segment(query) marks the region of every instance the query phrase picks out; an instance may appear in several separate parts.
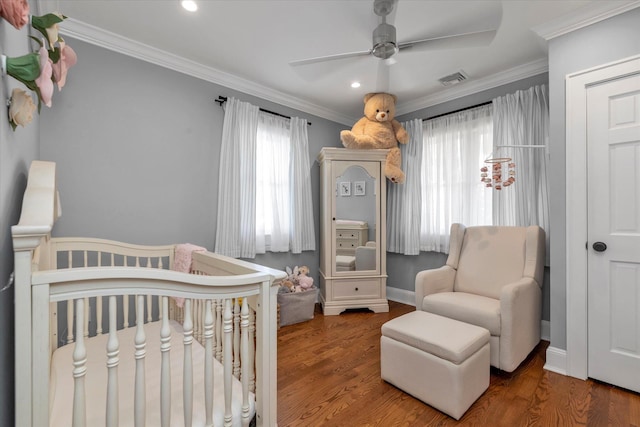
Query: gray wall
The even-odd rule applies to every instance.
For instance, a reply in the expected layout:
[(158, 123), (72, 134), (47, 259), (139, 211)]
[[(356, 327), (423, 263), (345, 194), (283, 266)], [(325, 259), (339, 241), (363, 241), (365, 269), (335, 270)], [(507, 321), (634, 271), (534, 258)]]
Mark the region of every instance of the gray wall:
[[(501, 96), (537, 85), (548, 83), (548, 77), (546, 73), (490, 89), (457, 99), (400, 116), (398, 120), (402, 122), (417, 118), (428, 118), (488, 102), (496, 97)], [(416, 274), (421, 270), (440, 267), (446, 263), (446, 255), (434, 252), (422, 252), (416, 256), (410, 256), (388, 253), (387, 258), (388, 285), (394, 287), (405, 290), (414, 291)], [(550, 301), (549, 294), (550, 290), (549, 275), (549, 270), (547, 267), (543, 287), (543, 303), (542, 320), (550, 320)]]
[[(315, 159), (322, 146), (339, 146), (339, 132), (344, 126), (250, 96), (164, 68), (75, 40), (68, 40), (78, 55), (79, 62), (70, 72), (67, 84), (54, 100), (55, 108), (43, 112), (41, 122), (41, 159), (56, 161), (63, 214), (53, 231), (56, 236), (87, 236), (119, 240), (141, 244), (193, 243), (214, 250), (218, 200), (219, 159), (224, 111), (214, 100), (220, 95), (231, 96), (280, 113), (302, 117), (313, 123), (308, 127), (314, 212), (318, 212), (319, 167)], [(304, 252), (300, 255), (286, 254), (270, 254), (257, 257), (255, 261), (281, 270), (288, 265), (308, 265), (317, 283), (318, 257), (317, 252)], [(316, 214), (315, 225), (318, 234), (319, 220)]]
[(566, 325), (566, 196), (566, 186), (565, 167), (566, 162), (565, 83), (566, 75), (620, 59), (640, 54), (640, 8), (634, 10), (549, 41), (550, 130), (550, 153), (551, 157), (550, 180), (553, 185), (551, 191), (551, 227), (553, 234), (551, 241), (551, 346), (561, 349), (566, 349), (567, 336)]
[[(0, 87), (0, 239), (0, 289), (5, 286), (13, 269), (13, 253), (10, 226), (17, 223), (21, 209), (22, 195), (26, 186), (27, 171), (30, 164), (38, 155), (38, 116), (25, 128), (20, 127), (14, 132), (7, 121), (8, 109), (4, 101), (11, 96), (13, 88), (23, 86), (11, 77), (3, 75)], [(0, 403), (0, 425), (9, 426), (13, 424), (14, 414), (14, 309), (13, 301), (14, 292), (13, 287), (0, 292), (0, 323), (2, 330), (0, 337)], [(18, 31), (5, 21), (0, 18), (0, 53), (10, 57), (19, 57), (29, 52), (28, 33), (26, 27)]]

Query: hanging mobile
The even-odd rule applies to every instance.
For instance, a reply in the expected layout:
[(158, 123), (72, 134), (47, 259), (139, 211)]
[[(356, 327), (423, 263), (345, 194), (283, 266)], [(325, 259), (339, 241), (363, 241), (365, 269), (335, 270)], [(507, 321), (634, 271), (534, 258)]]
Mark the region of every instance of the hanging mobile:
[[(511, 185), (515, 182), (515, 164), (512, 160), (512, 158), (506, 157), (497, 157), (493, 158), (489, 157), (483, 162), (492, 166), (484, 166), (480, 169), (481, 173), (481, 182), (483, 182), (487, 188), (493, 188), (500, 191), (503, 187), (507, 187)], [(506, 170), (506, 179), (503, 180), (503, 170)]]

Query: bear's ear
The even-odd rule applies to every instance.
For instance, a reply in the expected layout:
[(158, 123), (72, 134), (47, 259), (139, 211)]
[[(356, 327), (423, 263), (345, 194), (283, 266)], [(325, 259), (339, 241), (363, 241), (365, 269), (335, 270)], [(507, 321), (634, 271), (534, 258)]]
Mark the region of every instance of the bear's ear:
[(389, 94), (393, 99), (394, 100), (394, 104), (398, 103), (397, 102), (397, 96), (393, 94)]
[(373, 96), (377, 95), (377, 93), (369, 93), (364, 96), (364, 103), (366, 104)]

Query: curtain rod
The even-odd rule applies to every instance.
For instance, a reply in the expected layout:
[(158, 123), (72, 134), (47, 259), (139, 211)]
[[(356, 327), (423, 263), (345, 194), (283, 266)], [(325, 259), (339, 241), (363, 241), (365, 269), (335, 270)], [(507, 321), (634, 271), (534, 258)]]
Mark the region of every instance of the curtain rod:
[[(261, 108), (259, 108), (260, 111), (288, 119), (291, 119), (291, 117), (275, 112)], [(213, 101), (217, 103), (221, 106), (227, 101), (227, 97), (223, 96), (218, 96), (218, 99), (217, 99)], [(306, 121), (308, 125), (311, 125), (311, 122)]]
[(487, 105), (492, 104), (492, 101), (487, 101), (489, 102), (486, 102), (471, 106), (463, 108), (453, 111), (441, 114), (432, 117), (424, 118), (423, 117), (422, 121), (425, 121), (441, 117), (471, 109)]

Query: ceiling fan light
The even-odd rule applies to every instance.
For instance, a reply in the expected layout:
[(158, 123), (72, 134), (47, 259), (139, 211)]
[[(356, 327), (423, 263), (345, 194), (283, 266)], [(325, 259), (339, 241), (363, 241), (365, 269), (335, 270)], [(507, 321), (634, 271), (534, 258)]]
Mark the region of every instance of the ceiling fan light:
[(381, 59), (387, 59), (394, 55), (397, 51), (396, 43), (388, 42), (387, 43), (383, 43), (375, 45), (372, 52), (373, 55)]
[(396, 43), (396, 28), (393, 26), (384, 22), (377, 26), (373, 33), (373, 45), (372, 54), (377, 57), (383, 59), (389, 58), (396, 53), (398, 49)]

